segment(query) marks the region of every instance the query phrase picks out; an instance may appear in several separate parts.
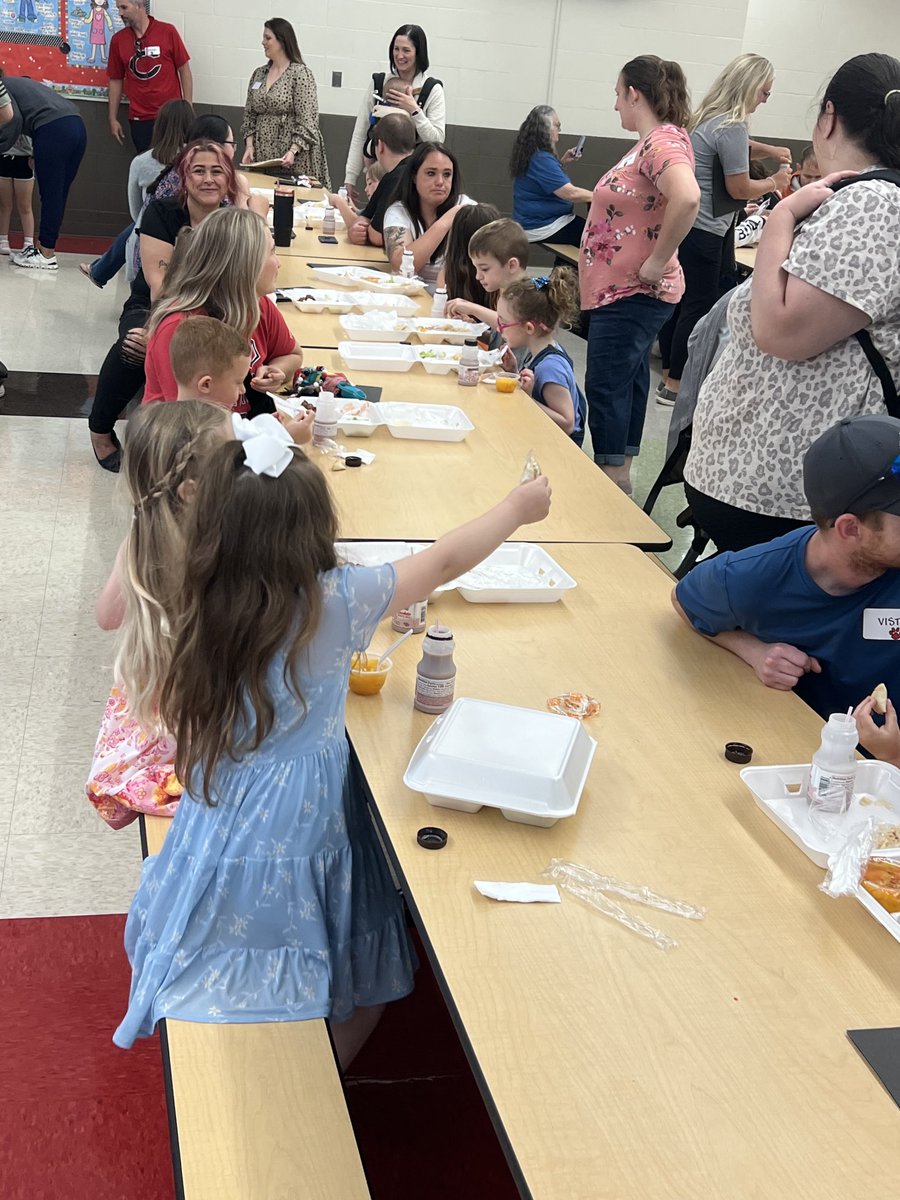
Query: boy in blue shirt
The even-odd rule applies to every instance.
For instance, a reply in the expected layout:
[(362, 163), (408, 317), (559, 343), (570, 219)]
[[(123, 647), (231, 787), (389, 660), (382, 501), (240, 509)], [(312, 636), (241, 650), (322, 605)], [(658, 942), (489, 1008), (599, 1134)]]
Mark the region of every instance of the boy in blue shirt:
[[(819, 437), (808, 450), (803, 463), (804, 489), (815, 523), (762, 545), (719, 555), (698, 565), (673, 591), (673, 606), (694, 628), (751, 664), (763, 683), (778, 690), (793, 690), (823, 717), (857, 705), (861, 744), (878, 756), (884, 748), (885, 730), (872, 721), (871, 705), (859, 703), (883, 680), (890, 694), (900, 694), (900, 421), (886, 415), (847, 417)], [(897, 722), (891, 706), (888, 715), (894, 730)]]

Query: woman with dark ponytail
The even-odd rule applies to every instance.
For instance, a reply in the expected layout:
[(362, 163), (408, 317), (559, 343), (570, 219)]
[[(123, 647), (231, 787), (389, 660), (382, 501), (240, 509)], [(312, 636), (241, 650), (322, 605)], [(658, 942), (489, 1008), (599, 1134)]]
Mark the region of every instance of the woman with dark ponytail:
[(696, 519), (720, 549), (741, 549), (787, 533), (811, 519), (803, 488), (801, 464), (806, 450), (819, 433), (846, 416), (883, 413), (897, 403), (891, 396), (900, 379), (900, 60), (871, 52), (845, 62), (826, 86), (812, 140), (823, 178), (799, 189), (777, 205), (766, 222), (752, 278), (733, 292), (727, 315), (732, 339), (701, 390), (694, 419), (692, 448), (685, 470), (688, 497)]
[(579, 267), (582, 309), (589, 315), (586, 383), (589, 421), (595, 462), (629, 495), (631, 460), (639, 451), (647, 403), (650, 346), (683, 294), (684, 282), (676, 251), (698, 212), (700, 193), (694, 174), (694, 155), (685, 128), (690, 109), (686, 80), (679, 64), (645, 54), (624, 65), (616, 84), (616, 105), (624, 129), (638, 133), (638, 143), (597, 183), (581, 245)]

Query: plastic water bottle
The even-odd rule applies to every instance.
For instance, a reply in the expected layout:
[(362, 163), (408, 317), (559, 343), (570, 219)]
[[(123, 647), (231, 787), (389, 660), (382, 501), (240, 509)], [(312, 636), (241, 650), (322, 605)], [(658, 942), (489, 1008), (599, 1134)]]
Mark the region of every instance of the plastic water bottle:
[(447, 291), (446, 287), (438, 287), (434, 294), (431, 312), (432, 318), (441, 318), (445, 315), (445, 311), (447, 302)]
[(822, 731), (821, 745), (812, 758), (807, 794), (812, 814), (826, 813), (839, 814), (845, 812), (852, 799), (858, 763), (855, 756), (858, 734), (855, 718), (849, 713), (832, 713)]
[(415, 273), (414, 256), (412, 250), (404, 250), (400, 268), (400, 275), (405, 278), (415, 278)]
[(335, 211), (332, 206), (327, 205), (324, 212), (322, 227), (323, 236), (333, 237), (335, 234), (336, 223), (335, 222)]
[(474, 339), (467, 339), (460, 356), (458, 375), (458, 386), (477, 386), (479, 379), (479, 363), (477, 343)]
[(313, 424), (312, 439), (314, 445), (322, 446), (337, 439), (337, 421), (338, 415), (336, 399), (331, 392), (323, 391), (318, 397), (316, 403), (316, 412)]

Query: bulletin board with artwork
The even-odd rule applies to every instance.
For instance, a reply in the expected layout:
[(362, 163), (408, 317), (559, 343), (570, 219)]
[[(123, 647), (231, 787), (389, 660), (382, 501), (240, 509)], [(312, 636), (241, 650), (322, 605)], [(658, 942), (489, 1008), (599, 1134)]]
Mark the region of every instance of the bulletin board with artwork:
[(106, 67), (110, 39), (122, 26), (114, 0), (0, 0), (0, 61), (6, 74), (27, 76), (51, 84), (56, 89), (85, 98), (105, 99), (107, 82)]

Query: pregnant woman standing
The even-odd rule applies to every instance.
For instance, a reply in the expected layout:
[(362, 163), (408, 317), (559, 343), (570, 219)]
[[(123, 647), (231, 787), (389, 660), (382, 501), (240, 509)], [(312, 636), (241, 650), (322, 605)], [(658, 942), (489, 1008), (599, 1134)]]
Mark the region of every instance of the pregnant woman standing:
[(282, 18), (271, 18), (264, 23), (262, 46), (268, 63), (254, 71), (249, 82), (242, 133), (246, 143), (242, 164), (278, 159), (295, 174), (312, 176), (330, 191), (331, 184), (320, 125), (316, 82), (311, 70), (303, 61), (295, 33), (290, 23)]

